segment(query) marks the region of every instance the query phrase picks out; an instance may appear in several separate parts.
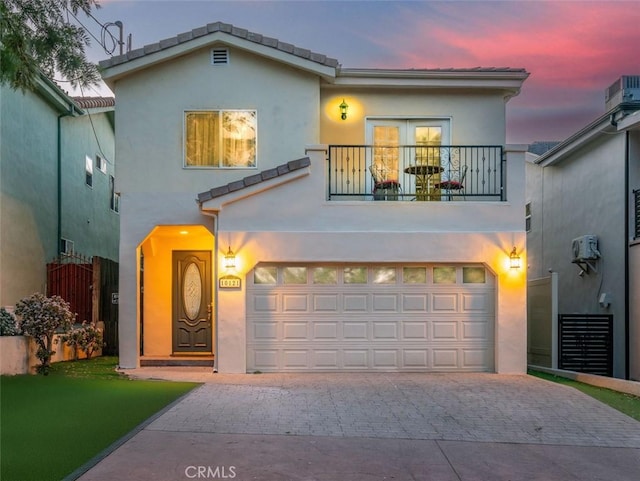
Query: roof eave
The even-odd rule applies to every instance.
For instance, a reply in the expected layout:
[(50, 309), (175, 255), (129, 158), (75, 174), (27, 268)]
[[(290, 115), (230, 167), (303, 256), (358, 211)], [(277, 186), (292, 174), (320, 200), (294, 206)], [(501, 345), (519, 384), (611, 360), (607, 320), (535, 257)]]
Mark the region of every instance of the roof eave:
[(335, 79), (330, 82), (326, 87), (379, 88), (464, 88), (505, 90), (511, 96), (518, 94), (524, 81), (528, 78), (529, 73), (522, 69), (490, 69), (482, 70), (478, 69), (424, 70), (397, 70), (375, 69), (340, 69)]
[[(221, 44), (248, 51), (285, 64), (320, 76), (326, 79), (330, 79), (336, 76), (336, 68), (294, 55), (285, 51), (237, 37), (221, 31), (217, 31), (203, 36), (191, 39), (187, 42), (171, 44), (163, 48), (162, 42), (129, 53), (130, 60), (121, 63), (111, 64), (110, 60), (101, 62), (103, 80), (113, 90), (114, 85), (117, 80), (133, 73), (210, 46)], [(152, 52), (149, 48), (157, 48), (158, 50)]]
[(66, 113), (82, 115), (86, 112), (74, 102), (72, 98), (65, 93), (57, 84), (43, 74), (41, 72), (36, 79), (36, 85), (35, 90), (41, 96), (60, 113)]
[[(544, 166), (549, 166), (554, 165), (560, 162), (567, 156), (579, 149), (602, 133), (619, 133), (632, 128), (636, 128), (640, 127), (640, 119), (636, 119), (636, 122), (630, 122), (628, 126), (623, 122), (630, 117), (625, 115), (619, 122), (616, 116), (620, 114), (624, 114), (628, 111), (633, 108), (633, 105), (621, 104), (595, 120), (553, 148), (541, 155), (534, 163)], [(640, 112), (640, 105), (638, 109)]]

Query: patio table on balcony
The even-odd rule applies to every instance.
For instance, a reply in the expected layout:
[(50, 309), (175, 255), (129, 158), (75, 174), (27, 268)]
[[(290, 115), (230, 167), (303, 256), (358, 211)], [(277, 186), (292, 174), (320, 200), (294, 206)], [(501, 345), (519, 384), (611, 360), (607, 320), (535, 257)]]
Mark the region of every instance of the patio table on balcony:
[(427, 164), (420, 164), (416, 165), (411, 165), (405, 168), (403, 172), (416, 176), (416, 200), (423, 201), (431, 200), (437, 195), (431, 192), (430, 185), (430, 181), (433, 176), (440, 173), (444, 170), (442, 166)]

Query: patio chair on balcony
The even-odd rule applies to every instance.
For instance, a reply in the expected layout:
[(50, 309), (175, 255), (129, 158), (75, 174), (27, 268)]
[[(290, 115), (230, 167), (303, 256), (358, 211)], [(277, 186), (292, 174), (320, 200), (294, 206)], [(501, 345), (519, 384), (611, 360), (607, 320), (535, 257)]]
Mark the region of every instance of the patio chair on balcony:
[(401, 186), (398, 181), (389, 177), (388, 171), (385, 167), (378, 165), (371, 165), (369, 168), (373, 181), (373, 189), (372, 191), (374, 200), (386, 200), (393, 201), (397, 200), (401, 190)]
[(448, 199), (451, 200), (452, 194), (456, 193), (464, 197), (464, 183), (468, 167), (467, 165), (464, 165), (460, 173), (458, 180), (451, 178), (434, 184), (434, 188), (440, 190), (441, 194), (448, 196)]

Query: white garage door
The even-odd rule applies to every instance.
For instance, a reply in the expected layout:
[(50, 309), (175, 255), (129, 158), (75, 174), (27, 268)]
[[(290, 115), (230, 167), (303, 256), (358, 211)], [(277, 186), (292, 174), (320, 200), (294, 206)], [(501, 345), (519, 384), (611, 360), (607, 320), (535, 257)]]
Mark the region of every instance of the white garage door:
[(250, 273), (247, 280), (247, 366), (249, 372), (298, 371), (493, 371), (495, 283), (493, 275), (480, 265), (272, 265), (260, 264)]

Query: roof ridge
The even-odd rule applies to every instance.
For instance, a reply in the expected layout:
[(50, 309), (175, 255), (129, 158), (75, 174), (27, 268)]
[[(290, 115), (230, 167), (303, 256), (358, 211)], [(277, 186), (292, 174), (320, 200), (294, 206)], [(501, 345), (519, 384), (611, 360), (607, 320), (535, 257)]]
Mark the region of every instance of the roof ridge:
[(307, 49), (299, 48), (292, 44), (282, 42), (277, 39), (269, 37), (226, 23), (218, 21), (188, 31), (130, 51), (125, 54), (115, 56), (99, 62), (101, 68), (109, 68), (163, 50), (173, 47), (216, 32), (222, 32), (255, 43), (272, 48), (330, 67), (339, 67), (339, 61)]

